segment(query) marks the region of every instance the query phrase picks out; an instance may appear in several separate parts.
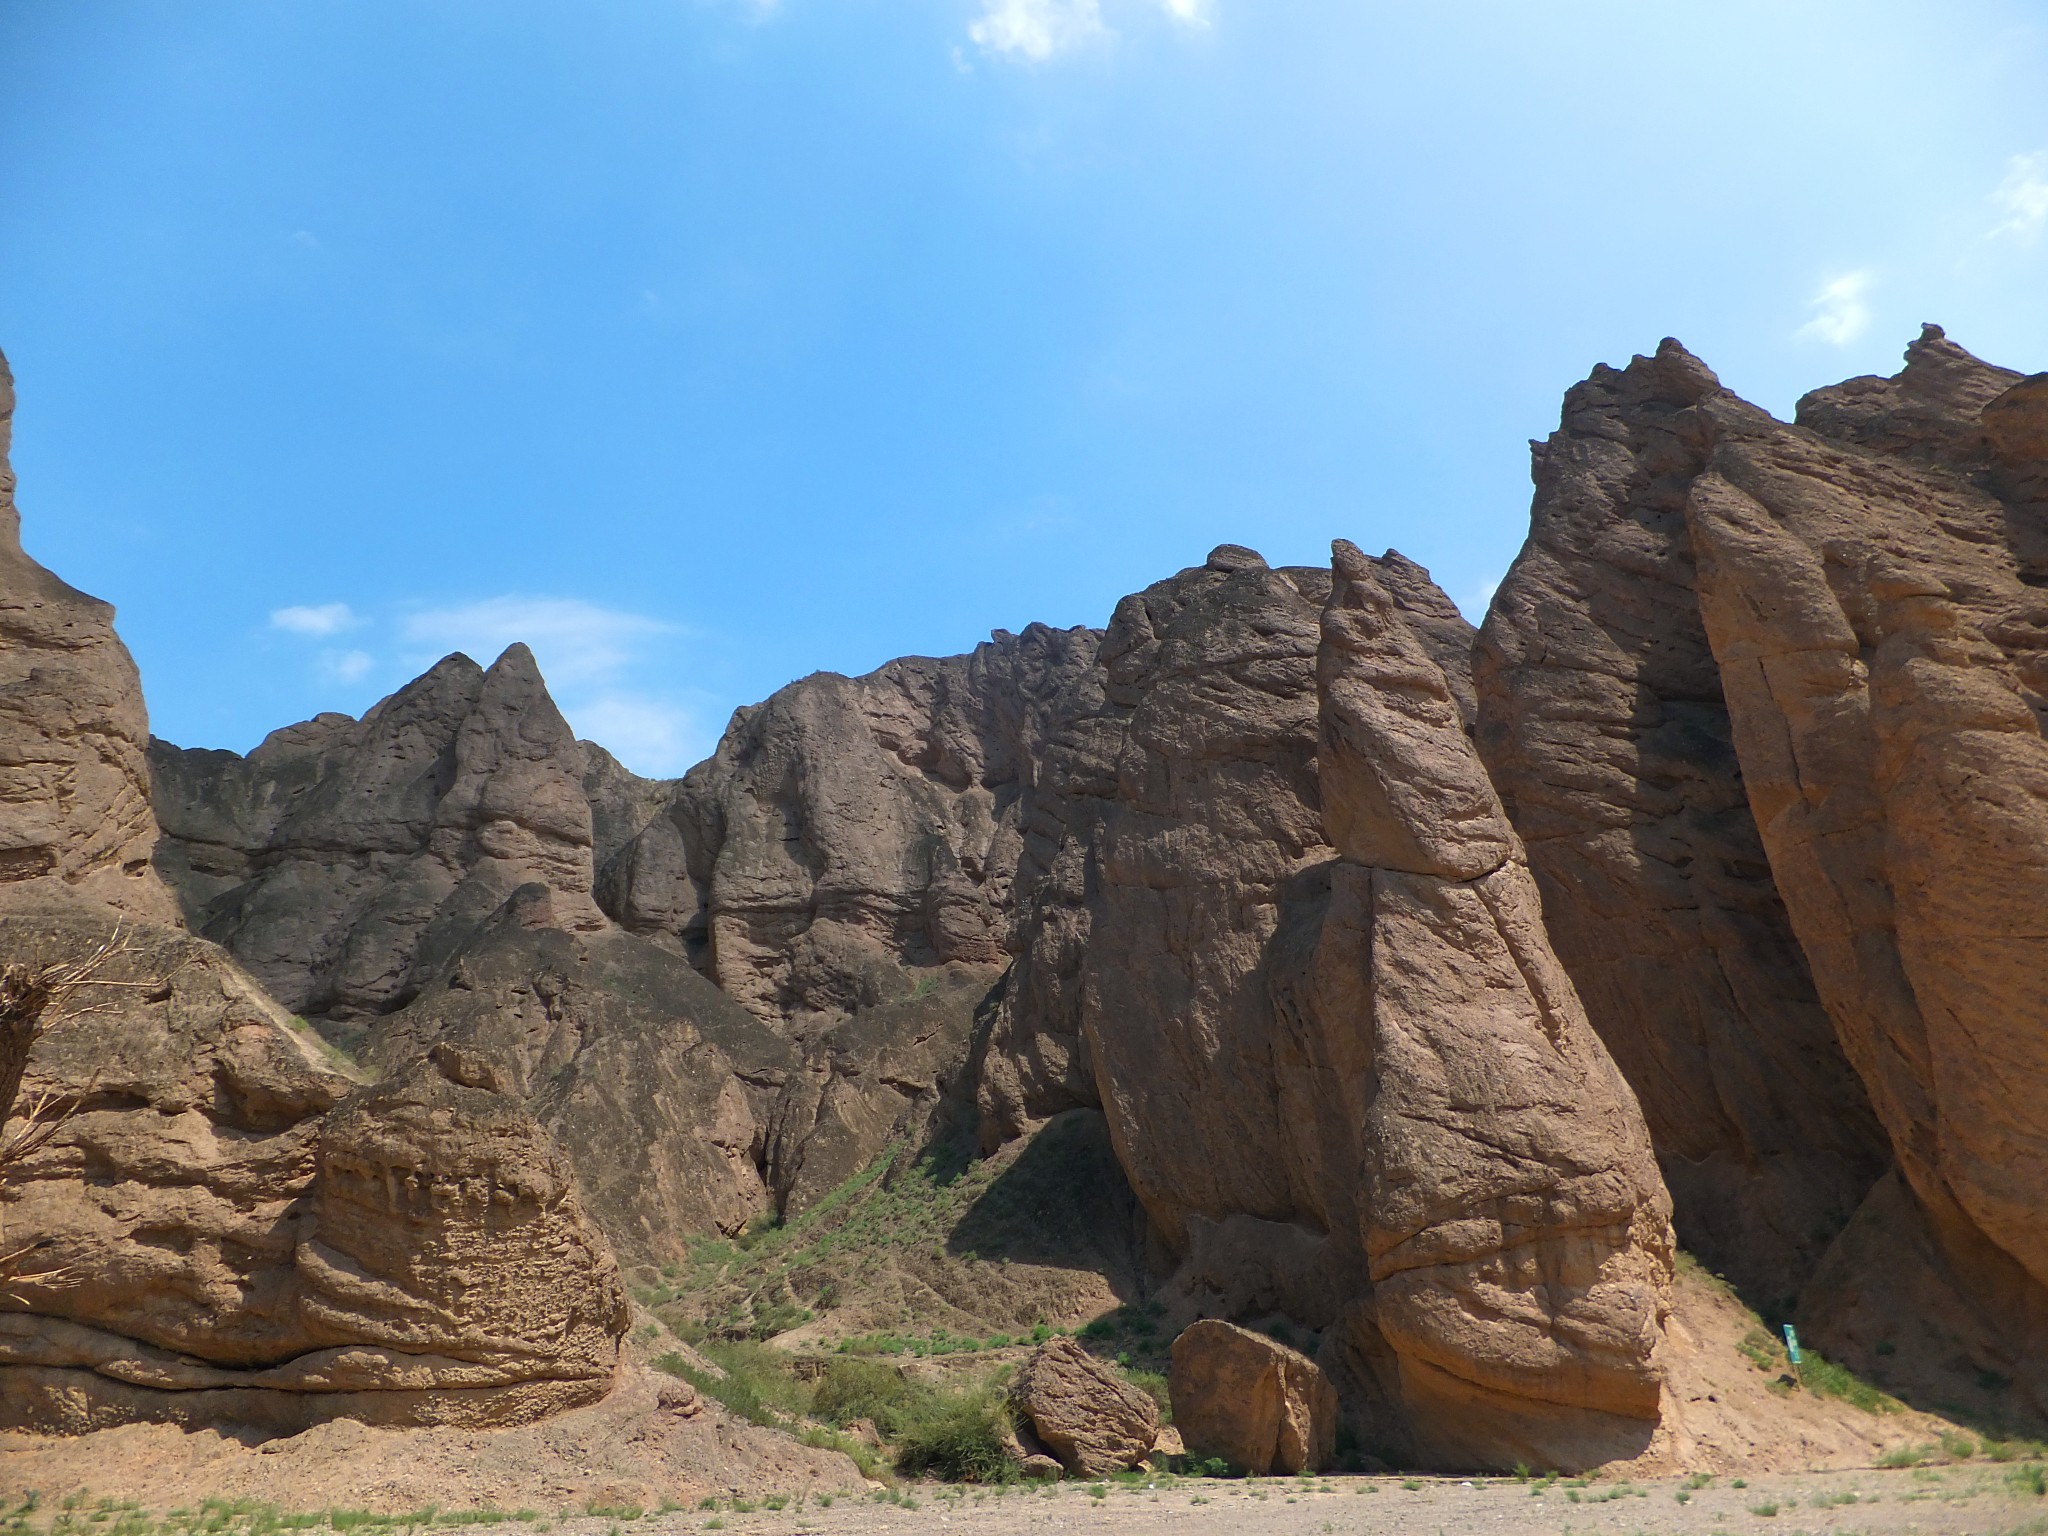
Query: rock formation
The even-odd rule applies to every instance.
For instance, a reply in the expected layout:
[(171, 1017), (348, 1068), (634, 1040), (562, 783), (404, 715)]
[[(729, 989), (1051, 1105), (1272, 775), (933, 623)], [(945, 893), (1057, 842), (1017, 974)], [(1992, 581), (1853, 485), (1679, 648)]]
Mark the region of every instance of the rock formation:
[(1086, 1477), (1113, 1475), (1141, 1465), (1152, 1451), (1159, 1434), (1159, 1412), (1153, 1400), (1070, 1338), (1059, 1337), (1042, 1344), (1020, 1368), (1010, 1396), (1022, 1420), (1069, 1474)]
[(246, 758), (154, 745), (151, 760), (166, 834), (158, 865), (179, 891), (193, 929), (225, 945), (278, 1000), (297, 1013), (358, 1017), (400, 1006), (522, 884), (538, 882), (552, 890), (561, 924), (585, 932), (605, 925), (593, 898), (593, 812), (583, 783), (589, 762), (555, 707), (525, 646), (514, 645), (487, 670), (455, 654), (357, 721), (331, 714), (274, 734)]
[(1196, 1322), (1173, 1342), (1170, 1387), (1177, 1427), (1190, 1456), (1219, 1459), (1255, 1477), (1319, 1471), (1329, 1464), (1335, 1448), (1338, 1408), (1336, 1391), (1320, 1367), (1299, 1352), (1245, 1329), (1214, 1319)]
[[(341, 1414), (389, 1424), (516, 1422), (594, 1400), (611, 1390), (626, 1302), (608, 1246), (582, 1212), (565, 1159), (512, 1099), (460, 1083), (426, 1059), (371, 1087), (213, 944), (170, 927), (176, 912), (148, 862), (157, 834), (145, 769), (146, 716), (133, 665), (111, 630), (107, 606), (70, 590), (20, 552), (11, 476), (0, 469), (0, 750), (7, 762), (7, 858), (0, 862), (0, 955), (26, 973), (106, 947), (106, 964), (74, 1013), (43, 1032), (27, 1060), (21, 1100), (64, 1116), (47, 1138), (10, 1167), (0, 1200), (8, 1250), (25, 1249), (0, 1301), (0, 1425), (76, 1431), (140, 1419), (290, 1432)], [(491, 781), (531, 772), (501, 759), (477, 775), (465, 829), (516, 863), (531, 851), (489, 813)], [(212, 785), (216, 810), (239, 785)], [(0, 435), (13, 399), (0, 391)]]
[[(1533, 538), (1496, 599), (1480, 645), (1481, 744), (1540, 874), (1560, 953), (1641, 1096), (1679, 1202), (1680, 1234), (1806, 1324), (1811, 1338), (1884, 1380), (1959, 1374), (2019, 1383), (2035, 1414), (2048, 1410), (2041, 1341), (2048, 1338), (2048, 1253), (2037, 1218), (2048, 1179), (2046, 952), (2028, 915), (2048, 861), (2048, 754), (2040, 730), (2048, 656), (2048, 524), (2043, 524), (2048, 385), (1979, 362), (1929, 326), (1893, 379), (1862, 378), (1806, 396), (1791, 426), (1739, 400), (1674, 342), (1619, 373), (1602, 369), (1568, 398), (1563, 429), (1539, 452)], [(1775, 1262), (1744, 1264), (1745, 1246), (1774, 1234)], [(1898, 1352), (1906, 1334), (1921, 1339), (1917, 1362)]]
[[(1275, 568), (1238, 545), (1122, 601), (1105, 631), (1032, 628), (951, 659), (906, 658), (859, 679), (817, 674), (736, 715), (713, 757), (673, 784), (638, 779), (569, 733), (520, 647), (485, 671), (455, 656), (357, 722), (329, 715), (276, 734), (247, 757), (152, 748), (162, 870), (192, 918), (293, 1007), (359, 1032), (402, 1090), (539, 1118), (578, 1169), (593, 1212), (632, 1261), (665, 1263), (691, 1235), (805, 1210), (891, 1147), (969, 1137), (990, 1153), (1077, 1113), (1106, 1132), (1145, 1217), (1160, 1290), (1183, 1319), (1285, 1322), (1367, 1446), (1440, 1466), (1583, 1466), (1649, 1445), (1661, 1413), (1673, 1237), (1852, 1363), (1960, 1357), (2048, 1409), (2048, 1250), (2038, 1218), (2048, 1181), (2048, 965), (2030, 913), (2048, 891), (2048, 381), (1990, 369), (1930, 330), (1899, 375), (1816, 391), (1790, 426), (1738, 400), (1676, 343), (1578, 385), (1536, 463), (1531, 535), (1477, 636), (1417, 565), (1338, 544), (1333, 568)], [(1904, 1300), (1941, 1320), (1907, 1350), (1888, 1319)], [(1288, 1433), (1315, 1464), (1330, 1414), (1316, 1410)]]
[(692, 1235), (738, 1232), (771, 1204), (763, 1178), (774, 1107), (796, 1064), (793, 1049), (672, 953), (616, 929), (577, 933), (560, 924), (553, 892), (536, 883), (520, 889), (404, 1009), (376, 1023), (365, 1046), (368, 1061), (394, 1070), (425, 1055), (456, 1080), (507, 1095), (526, 1104), (577, 1168), (584, 1202), (627, 1262), (681, 1261)]
[[(36, 1047), (24, 1089), (76, 1107), (53, 1140), (10, 1174), (4, 1217), (10, 1242), (37, 1245), (0, 1316), (0, 1411), (7, 1426), (77, 1431), (141, 1419), (291, 1432), (336, 1415), (394, 1424), (516, 1422), (600, 1398), (610, 1387), (626, 1316), (624, 1295), (604, 1240), (582, 1215), (563, 1159), (510, 1099), (458, 1085), (426, 1067), (369, 1089), (211, 945), (157, 925), (127, 924), (97, 1012), (63, 1022)], [(79, 954), (116, 931), (98, 911), (51, 909), (0, 918), (0, 944), (12, 960), (30, 965)]]
[(148, 731), (135, 664), (113, 630), (113, 608), (70, 587), (23, 553), (10, 452), (15, 387), (4, 356), (0, 356), (0, 881), (12, 895), (53, 890), (103, 902), (137, 916), (166, 920), (176, 911), (149, 864), (156, 835), (144, 757)]
[(1708, 452), (1694, 406), (1718, 387), (1709, 371), (1673, 344), (1621, 371), (1602, 367), (1566, 397), (1561, 428), (1533, 452), (1536, 492), (1528, 541), (1495, 595), (1475, 652), (1479, 749), (1538, 880), (1550, 935), (1593, 1023), (1638, 1095), (1674, 1199), (1679, 1240), (1769, 1305), (1786, 1306), (1887, 1161), (1885, 1142), (1821, 1003), (1750, 812), (1718, 670), (1698, 613), (1684, 509), (1687, 486)]

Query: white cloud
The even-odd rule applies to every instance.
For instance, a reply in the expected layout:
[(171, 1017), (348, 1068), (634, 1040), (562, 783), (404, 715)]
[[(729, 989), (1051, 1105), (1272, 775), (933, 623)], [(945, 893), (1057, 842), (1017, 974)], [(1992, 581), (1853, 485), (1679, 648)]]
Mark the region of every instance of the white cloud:
[(2006, 176), (1991, 196), (2003, 219), (1989, 233), (1989, 239), (2009, 236), (2031, 244), (2048, 226), (2048, 148), (2031, 154), (2014, 156), (2009, 162)]
[(314, 606), (289, 606), (272, 611), (269, 617), (272, 628), (295, 634), (310, 636), (331, 636), (355, 627), (361, 622), (347, 603), (337, 602)]
[(330, 680), (344, 684), (358, 683), (367, 676), (375, 665), (374, 659), (369, 653), (359, 650), (328, 650), (322, 652), (320, 658), (321, 671)]
[(1099, 0), (986, 0), (984, 13), (969, 26), (969, 38), (985, 51), (1041, 62), (1072, 48), (1111, 36), (1101, 17)]
[(1794, 333), (1798, 338), (1818, 340), (1836, 346), (1844, 346), (1861, 336), (1869, 327), (1873, 315), (1865, 298), (1874, 283), (1874, 274), (1865, 269), (1844, 274), (1825, 283), (1808, 305), (1814, 315)]
[(639, 656), (649, 640), (678, 632), (670, 623), (580, 600), (506, 595), (470, 603), (415, 611), (401, 619), (400, 638), (425, 664), (452, 650), (462, 650), (486, 665), (514, 641), (530, 645), (551, 685), (567, 688), (589, 686), (615, 677)]
[(610, 691), (562, 704), (564, 714), (580, 739), (597, 742), (635, 772), (658, 777), (678, 776), (706, 755), (712, 746), (691, 710), (658, 697), (627, 691)]
[(1190, 26), (1205, 27), (1210, 23), (1210, 0), (1161, 0), (1161, 4), (1170, 17), (1177, 21)]

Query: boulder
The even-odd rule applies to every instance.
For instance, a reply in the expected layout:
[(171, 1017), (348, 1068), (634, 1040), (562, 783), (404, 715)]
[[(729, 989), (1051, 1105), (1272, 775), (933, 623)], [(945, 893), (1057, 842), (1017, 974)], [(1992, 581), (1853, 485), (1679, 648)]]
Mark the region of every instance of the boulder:
[(1074, 1340), (1063, 1336), (1047, 1340), (1022, 1365), (1012, 1388), (1012, 1402), (1037, 1438), (1070, 1474), (1086, 1477), (1107, 1475), (1137, 1467), (1151, 1453), (1159, 1434), (1159, 1412), (1151, 1397), (1121, 1378), (1114, 1368), (1096, 1358)]
[(1195, 1323), (1174, 1339), (1170, 1383), (1175, 1425), (1189, 1457), (1220, 1459), (1251, 1475), (1276, 1475), (1318, 1471), (1334, 1456), (1338, 1411), (1336, 1391), (1322, 1369), (1306, 1356), (1267, 1337), (1212, 1318)]

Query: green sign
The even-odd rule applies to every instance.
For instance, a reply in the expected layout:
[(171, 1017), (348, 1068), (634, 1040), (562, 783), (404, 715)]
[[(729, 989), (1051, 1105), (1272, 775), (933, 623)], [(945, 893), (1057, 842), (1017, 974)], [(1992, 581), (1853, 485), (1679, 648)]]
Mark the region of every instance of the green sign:
[(1797, 1367), (1802, 1364), (1802, 1355), (1795, 1327), (1787, 1323), (1783, 1330), (1786, 1347), (1792, 1366)]

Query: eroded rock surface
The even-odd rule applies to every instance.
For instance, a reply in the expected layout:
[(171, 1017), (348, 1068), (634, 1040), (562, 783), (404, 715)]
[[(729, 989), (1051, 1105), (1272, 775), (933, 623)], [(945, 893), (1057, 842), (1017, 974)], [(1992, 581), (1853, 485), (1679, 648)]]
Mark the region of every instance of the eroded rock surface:
[(393, 1069), (424, 1055), (454, 1080), (508, 1095), (527, 1106), (577, 1168), (584, 1202), (628, 1262), (666, 1263), (684, 1259), (692, 1235), (738, 1232), (771, 1204), (763, 1176), (773, 1111), (796, 1063), (791, 1047), (670, 952), (615, 928), (577, 933), (560, 924), (553, 893), (537, 883), (520, 890), (406, 1008), (377, 1022), (366, 1045), (369, 1061)]
[(1673, 343), (1619, 371), (1603, 367), (1567, 395), (1560, 429), (1533, 451), (1536, 492), (1529, 539), (1495, 596), (1477, 645), (1478, 748), (1537, 877), (1550, 936), (1594, 1025), (1637, 1094), (1674, 1199), (1679, 1240), (1766, 1305), (1786, 1306), (1887, 1161), (1889, 1150), (1815, 987), (1750, 810), (1719, 670), (1700, 618), (1684, 501), (1710, 450), (1698, 403), (1721, 392), (1711, 372)]
[(1213, 1318), (1195, 1323), (1173, 1341), (1170, 1386), (1176, 1427), (1190, 1456), (1219, 1459), (1255, 1477), (1317, 1471), (1328, 1465), (1334, 1452), (1338, 1418), (1337, 1394), (1327, 1376), (1312, 1360), (1273, 1339)]
[(361, 1019), (401, 1006), (522, 884), (547, 885), (562, 927), (594, 932), (607, 922), (594, 901), (594, 788), (616, 824), (632, 807), (617, 775), (593, 764), (556, 709), (525, 646), (515, 644), (487, 670), (455, 654), (357, 720), (330, 714), (274, 733), (246, 757), (151, 744), (154, 795), (165, 835), (156, 861), (184, 904), (190, 926), (222, 944), (284, 1005), (301, 1014)]
[(1071, 1338), (1057, 1337), (1044, 1343), (1020, 1368), (1010, 1397), (1033, 1433), (1071, 1475), (1091, 1477), (1111, 1475), (1143, 1464), (1159, 1437), (1158, 1405)]
[[(600, 1398), (611, 1387), (626, 1303), (606, 1242), (582, 1213), (564, 1158), (512, 1099), (452, 1082), (427, 1065), (367, 1089), (213, 945), (155, 925), (127, 923), (92, 1012), (60, 1024), (35, 1048), (24, 1090), (79, 1106), (52, 1141), (13, 1171), (3, 1194), (9, 1242), (37, 1245), (0, 1313), (0, 1410), (8, 1426), (75, 1432), (140, 1419), (290, 1432), (338, 1415), (391, 1424), (520, 1422)], [(103, 913), (73, 908), (0, 918), (0, 945), (26, 965), (81, 953), (117, 931)]]
[(176, 908), (149, 864), (158, 831), (151, 810), (144, 750), (149, 737), (141, 687), (132, 658), (114, 632), (112, 606), (74, 590), (23, 552), (10, 458), (14, 386), (5, 358), (0, 356), (0, 882), (10, 894), (66, 892), (160, 921), (174, 920)]

